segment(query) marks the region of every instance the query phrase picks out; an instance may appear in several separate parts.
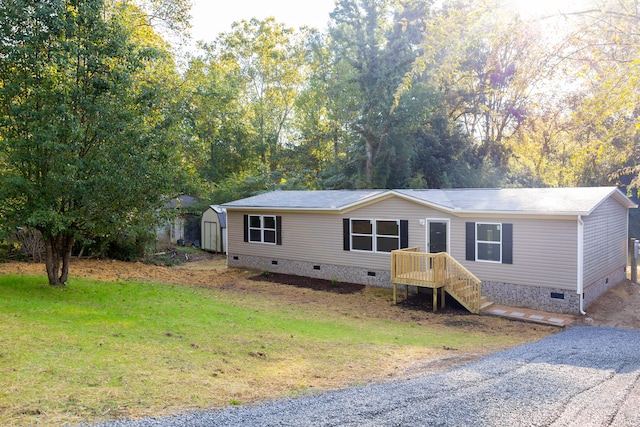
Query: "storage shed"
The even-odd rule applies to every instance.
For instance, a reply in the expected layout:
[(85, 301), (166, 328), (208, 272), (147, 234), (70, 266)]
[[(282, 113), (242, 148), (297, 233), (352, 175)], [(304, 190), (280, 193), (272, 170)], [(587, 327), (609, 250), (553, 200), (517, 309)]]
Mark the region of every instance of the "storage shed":
[(226, 253), (226, 211), (219, 206), (211, 205), (203, 212), (201, 219), (201, 236), (202, 240), (201, 249), (218, 253)]
[(165, 248), (171, 248), (176, 245), (181, 246), (187, 246), (191, 245), (200, 246), (200, 208), (198, 208), (200, 201), (195, 197), (186, 195), (182, 195), (177, 197), (167, 204), (164, 208), (169, 211), (173, 212), (173, 219), (156, 228), (156, 250), (161, 250)]

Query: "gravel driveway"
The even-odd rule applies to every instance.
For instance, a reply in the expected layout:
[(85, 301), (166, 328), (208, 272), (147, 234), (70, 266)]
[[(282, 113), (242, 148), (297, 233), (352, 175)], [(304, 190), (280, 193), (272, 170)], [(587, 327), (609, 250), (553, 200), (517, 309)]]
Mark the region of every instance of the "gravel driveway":
[(606, 327), (575, 327), (541, 340), (492, 355), (480, 361), (444, 373), (423, 376), (409, 380), (360, 387), (303, 398), (286, 400), (264, 405), (201, 413), (196, 413), (160, 419), (147, 419), (131, 422), (114, 422), (102, 425), (110, 427), (187, 426), (472, 426), (640, 426), (640, 331)]

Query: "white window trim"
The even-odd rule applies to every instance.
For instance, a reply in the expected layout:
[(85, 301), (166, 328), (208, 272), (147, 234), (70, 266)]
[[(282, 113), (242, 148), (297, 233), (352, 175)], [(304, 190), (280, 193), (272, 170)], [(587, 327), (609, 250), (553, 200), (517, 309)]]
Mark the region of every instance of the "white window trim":
[[(275, 215), (254, 215), (250, 214), (248, 220), (248, 242), (253, 243), (269, 245), (277, 245), (277, 220)], [(273, 231), (275, 236), (275, 242), (264, 242), (264, 234), (265, 230)], [(274, 224), (275, 224), (274, 228), (266, 228), (265, 225), (264, 218), (273, 218)], [(251, 227), (251, 217), (260, 217), (260, 227)], [(260, 230), (260, 241), (251, 239), (251, 230)]]
[[(392, 238), (397, 238), (398, 244), (398, 248), (400, 248), (401, 241), (401, 221), (398, 219), (394, 219), (350, 218), (349, 231), (349, 235), (350, 251), (354, 252), (371, 253), (390, 254), (391, 252), (377, 250), (377, 237)], [(397, 236), (387, 235), (378, 235), (376, 226), (378, 221), (383, 222), (383, 221), (394, 222), (396, 223), (398, 230)], [(353, 236), (363, 236), (372, 238), (372, 250), (353, 249)], [(353, 232), (353, 221), (369, 221), (372, 227), (372, 234), (361, 234)]]
[[(475, 254), (476, 262), (480, 262), (498, 264), (502, 264), (502, 256), (503, 234), (503, 223), (487, 222), (475, 222)], [(478, 225), (498, 225), (500, 230), (500, 241), (494, 241), (478, 240)], [(499, 245), (499, 261), (479, 259), (479, 249), (478, 247), (480, 243)]]

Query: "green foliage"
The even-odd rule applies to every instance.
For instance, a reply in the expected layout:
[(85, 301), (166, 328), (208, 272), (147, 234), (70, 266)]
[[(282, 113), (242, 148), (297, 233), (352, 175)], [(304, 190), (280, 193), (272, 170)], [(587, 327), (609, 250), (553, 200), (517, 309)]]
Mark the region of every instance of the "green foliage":
[(130, 232), (108, 236), (97, 237), (95, 241), (87, 248), (89, 254), (96, 256), (130, 262), (141, 260), (147, 253), (149, 248), (151, 248), (155, 241), (155, 235), (147, 231), (138, 233)]
[(20, 246), (17, 242), (11, 241), (0, 241), (0, 262), (15, 261), (22, 261), (26, 258), (23, 253)]
[(175, 118), (168, 114), (175, 77), (172, 61), (162, 42), (143, 21), (144, 17), (136, 7), (93, 0), (79, 3), (70, 1), (33, 3), (17, 0), (8, 7), (0, 8), (0, 37), (6, 49), (0, 59), (0, 156), (4, 161), (0, 214), (10, 225), (31, 227), (40, 231), (51, 249), (52, 257), (46, 260), (51, 284), (66, 283), (68, 257), (74, 240), (117, 234), (142, 223), (151, 224), (165, 196), (174, 193), (178, 156), (171, 139)]
[[(295, 30), (271, 19), (238, 21), (228, 33), (222, 33), (178, 74), (167, 43), (153, 28), (171, 36), (187, 34), (190, 0), (88, 1), (35, 2), (13, 0), (0, 9), (0, 145), (0, 235), (6, 239), (19, 226), (38, 229), (56, 253), (52, 265), (60, 264), (74, 241), (103, 243), (159, 222), (164, 199), (179, 193), (200, 195), (207, 203), (221, 203), (275, 189), (431, 188), (489, 186), (563, 186), (617, 184), (639, 187), (640, 153), (637, 113), (640, 102), (636, 21), (639, 15), (634, 1), (593, 0), (595, 6), (543, 20), (529, 20), (506, 11), (493, 0), (428, 2), (411, 0), (338, 0), (325, 33), (306, 28)], [(120, 258), (132, 258), (137, 244), (125, 242), (115, 251)], [(64, 284), (64, 270), (49, 278)]]

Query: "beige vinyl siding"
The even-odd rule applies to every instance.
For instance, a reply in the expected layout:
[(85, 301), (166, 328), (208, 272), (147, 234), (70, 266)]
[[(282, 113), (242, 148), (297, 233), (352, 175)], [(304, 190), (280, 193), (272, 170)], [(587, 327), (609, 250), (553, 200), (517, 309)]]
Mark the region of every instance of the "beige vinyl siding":
[[(440, 211), (398, 198), (392, 197), (381, 201), (377, 203), (353, 210), (341, 216), (341, 218), (361, 219), (396, 220), (407, 220), (409, 229), (409, 247), (417, 247), (422, 252), (426, 251), (426, 226), (419, 223), (427, 218), (450, 219), (451, 215), (446, 214)], [(386, 268), (390, 269), (390, 254), (385, 254), (389, 264)]]
[[(577, 281), (577, 219), (528, 218), (514, 217), (510, 218), (486, 217), (476, 217), (472, 218), (457, 218), (450, 225), (457, 231), (451, 235), (452, 256), (457, 259), (480, 279), (493, 282), (575, 290)], [(505, 264), (477, 261), (465, 261), (466, 242), (465, 237), (465, 223), (469, 222), (506, 223), (513, 224), (513, 264)]]
[(584, 220), (584, 284), (589, 285), (617, 268), (621, 268), (627, 264), (627, 226), (628, 209), (612, 198), (608, 198), (588, 216)]
[[(421, 252), (426, 250), (426, 226), (419, 221), (429, 219), (450, 219), (450, 254), (458, 260), (481, 279), (489, 281), (575, 290), (577, 278), (577, 219), (539, 218), (524, 218), (515, 216), (511, 218), (481, 217), (461, 218), (396, 197), (392, 197), (341, 214), (329, 213), (261, 211), (250, 214), (280, 215), (282, 219), (282, 246), (243, 242), (243, 215), (248, 212), (228, 210), (228, 225), (229, 253), (237, 255), (250, 255), (300, 261), (385, 270), (390, 270), (390, 254), (343, 251), (343, 218), (360, 219), (388, 219), (407, 220), (409, 225), (409, 247), (418, 247)], [(465, 225), (466, 221), (508, 223), (513, 224), (513, 264), (502, 264), (465, 261)]]
[[(275, 260), (281, 259), (338, 265), (358, 266), (364, 268), (389, 269), (389, 254), (376, 254), (349, 252), (343, 250), (343, 233), (342, 216), (335, 214), (282, 212), (272, 211), (260, 213), (267, 215), (278, 215), (282, 217), (282, 245), (273, 245), (257, 243), (244, 242), (244, 234), (243, 212), (228, 212), (228, 227), (229, 253), (241, 255), (248, 255), (264, 257), (271, 257)], [(257, 211), (250, 214), (258, 214)]]
[[(343, 249), (343, 218), (402, 220), (409, 220), (409, 246), (419, 247), (421, 251), (425, 251), (425, 227), (419, 224), (419, 220), (425, 218), (427, 212), (434, 213), (438, 212), (413, 203), (396, 198), (392, 198), (342, 214), (329, 213), (261, 211), (249, 214), (259, 214), (278, 215), (282, 217), (282, 246), (244, 242), (243, 217), (247, 212), (228, 210), (228, 238), (229, 253), (241, 255), (250, 255), (283, 259), (385, 270), (390, 270), (390, 254), (347, 251)], [(441, 213), (438, 218), (445, 217)]]

